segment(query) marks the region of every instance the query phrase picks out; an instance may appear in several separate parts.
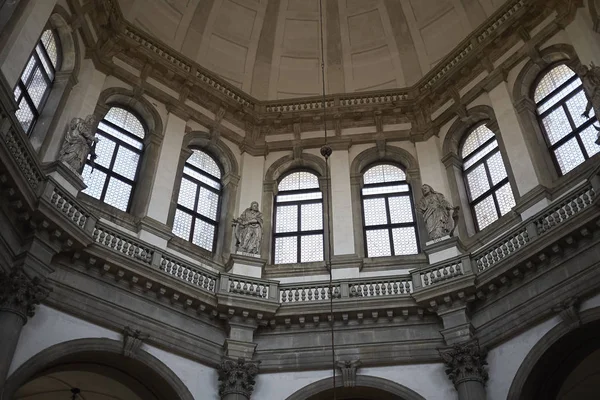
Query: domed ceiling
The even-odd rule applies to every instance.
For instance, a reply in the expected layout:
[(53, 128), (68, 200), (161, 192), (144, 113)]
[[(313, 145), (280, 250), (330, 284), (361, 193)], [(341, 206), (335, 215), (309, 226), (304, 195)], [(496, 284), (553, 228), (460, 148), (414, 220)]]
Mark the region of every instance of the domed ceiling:
[[(246, 92), (261, 100), (318, 95), (321, 91), (320, 65), (319, 0), (119, 0), (122, 12), (127, 20)], [(327, 93), (335, 93), (406, 87), (414, 84), (473, 30), (490, 16), (506, 0), (323, 0)]]

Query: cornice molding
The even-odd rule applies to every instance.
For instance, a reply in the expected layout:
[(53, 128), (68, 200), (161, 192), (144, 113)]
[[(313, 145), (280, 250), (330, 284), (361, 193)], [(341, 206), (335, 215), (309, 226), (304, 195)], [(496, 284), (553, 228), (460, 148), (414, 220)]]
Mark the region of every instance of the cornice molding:
[[(124, 19), (116, 0), (96, 1), (93, 13), (104, 16), (93, 21), (95, 29), (104, 44), (86, 43), (98, 68), (134, 85), (138, 85), (141, 78), (116, 65), (111, 58), (115, 56), (139, 71), (140, 77), (149, 59), (154, 63), (143, 85), (144, 92), (171, 107), (178, 108), (180, 113), (208, 127), (213, 127), (219, 123), (189, 103), (193, 102), (215, 114), (222, 109), (228, 110), (222, 118), (240, 129), (231, 128), (221, 123), (217, 131), (251, 155), (264, 155), (271, 151), (292, 149), (292, 144), (261, 140), (268, 136), (294, 132), (293, 125), (298, 124), (301, 132), (310, 132), (322, 129), (322, 98), (314, 97), (276, 101), (260, 101), (234, 87), (217, 76), (158, 40), (143, 32)], [(464, 40), (414, 86), (407, 88), (327, 96), (328, 128), (341, 134), (331, 138), (332, 145), (339, 140), (345, 148), (350, 144), (373, 143), (376, 135), (369, 133), (347, 136), (341, 135), (342, 129), (361, 127), (373, 128), (379, 125), (411, 124), (410, 132), (392, 131), (383, 133), (390, 140), (402, 140), (423, 141), (436, 134), (441, 126), (456, 114), (458, 108), (450, 107), (433, 121), (417, 117), (425, 110), (435, 111), (449, 101), (465, 104), (485, 86), (485, 82), (479, 84), (461, 97), (458, 93), (473, 79), (499, 58), (521, 38), (514, 26), (519, 26), (526, 31), (536, 26), (555, 10), (563, 6), (563, 0), (511, 0)], [(491, 82), (528, 54), (521, 49), (516, 57), (510, 57), (488, 75), (483, 81)], [(540, 43), (560, 29), (556, 24), (548, 30), (544, 29), (529, 41), (533, 44)], [(303, 138), (295, 144), (305, 149), (323, 145), (321, 138)], [(249, 122), (259, 130), (248, 141), (248, 132), (241, 134)], [(178, 96), (174, 96), (147, 82), (150, 77)], [(378, 111), (379, 122), (372, 116)], [(114, 46), (105, 45), (113, 40)], [(563, 11), (558, 17), (565, 19)]]

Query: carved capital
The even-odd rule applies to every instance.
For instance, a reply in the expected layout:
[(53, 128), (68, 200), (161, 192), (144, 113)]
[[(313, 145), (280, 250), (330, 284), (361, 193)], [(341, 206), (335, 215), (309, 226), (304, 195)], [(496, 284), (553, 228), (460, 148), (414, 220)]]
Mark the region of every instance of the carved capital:
[(148, 340), (149, 335), (143, 333), (138, 329), (133, 329), (127, 325), (123, 331), (123, 355), (133, 358), (141, 346), (144, 340)]
[(484, 384), (488, 379), (488, 373), (486, 367), (487, 363), (485, 359), (487, 354), (479, 345), (478, 341), (471, 341), (465, 343), (457, 344), (448, 349), (440, 350), (439, 352), (446, 366), (446, 372), (450, 380), (454, 383), (455, 387), (466, 381), (478, 381)]
[(37, 277), (30, 279), (24, 272), (20, 266), (7, 271), (0, 271), (0, 310), (13, 312), (21, 316), (26, 324), (28, 317), (33, 317), (35, 313), (35, 306), (48, 296), (49, 291), (41, 286), (41, 280)]
[(248, 361), (243, 358), (239, 358), (236, 360), (228, 358), (224, 358), (221, 364), (217, 369), (219, 382), (219, 395), (223, 398), (231, 394), (235, 394), (250, 398), (254, 389), (256, 375), (259, 371), (258, 367), (261, 362)]
[(346, 387), (356, 387), (356, 377), (358, 368), (361, 366), (362, 362), (359, 360), (353, 360), (351, 361), (337, 361), (336, 365), (341, 370), (343, 386)]

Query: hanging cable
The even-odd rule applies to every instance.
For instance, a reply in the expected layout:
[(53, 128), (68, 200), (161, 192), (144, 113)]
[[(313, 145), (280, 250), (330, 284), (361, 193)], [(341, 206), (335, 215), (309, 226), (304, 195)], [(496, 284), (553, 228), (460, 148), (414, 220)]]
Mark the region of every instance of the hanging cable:
[(325, 75), (324, 50), (323, 12), (322, 7), (322, 0), (319, 0), (319, 14), (320, 36), (321, 58), (322, 97), (324, 136), (325, 142), (319, 151), (325, 160), (326, 172), (326, 187), (327, 201), (325, 202), (328, 231), (327, 238), (326, 267), (329, 273), (329, 289), (330, 311), (329, 322), (331, 329), (331, 344), (332, 366), (333, 390), (333, 400), (336, 400), (336, 374), (335, 351), (335, 335), (334, 326), (333, 299), (336, 294), (334, 292), (332, 274), (332, 246), (331, 239), (332, 235), (331, 218), (331, 209), (330, 205), (331, 199), (331, 189), (330, 191), (331, 178), (330, 167), (328, 162), (329, 158), (332, 153), (332, 149), (328, 144), (327, 121), (327, 109)]

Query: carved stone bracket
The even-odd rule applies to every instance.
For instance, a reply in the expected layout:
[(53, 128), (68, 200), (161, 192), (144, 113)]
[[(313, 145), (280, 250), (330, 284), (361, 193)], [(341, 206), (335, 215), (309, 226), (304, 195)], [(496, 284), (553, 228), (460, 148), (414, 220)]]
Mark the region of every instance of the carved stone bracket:
[(37, 276), (32, 279), (27, 276), (21, 267), (17, 267), (7, 271), (0, 271), (0, 311), (4, 310), (15, 313), (21, 316), (26, 324), (27, 317), (33, 317), (35, 312), (35, 306), (48, 296), (49, 290), (42, 287), (40, 279)]
[(485, 366), (487, 365), (486, 359), (487, 352), (481, 349), (477, 340), (455, 345), (448, 349), (440, 350), (439, 352), (446, 366), (446, 372), (449, 378), (454, 384), (456, 388), (462, 383), (469, 381), (477, 381), (485, 384), (488, 378), (488, 373)]
[(243, 358), (239, 358), (236, 360), (228, 358), (224, 358), (221, 364), (218, 368), (219, 389), (219, 393), (222, 399), (229, 395), (239, 395), (244, 396), (249, 400), (254, 389), (256, 375), (258, 374), (260, 361), (256, 362), (252, 361), (248, 361)]
[(127, 357), (133, 358), (141, 346), (144, 340), (148, 340), (149, 336), (148, 334), (144, 334), (138, 329), (133, 329), (127, 325), (123, 331), (123, 354)]
[(579, 299), (576, 297), (569, 297), (551, 310), (558, 313), (561, 318), (566, 324), (572, 328), (576, 328), (580, 326), (581, 322), (579, 314)]
[(346, 361), (337, 361), (336, 366), (341, 369), (343, 386), (346, 387), (356, 387), (356, 377), (358, 368), (361, 366), (362, 362), (358, 360)]

